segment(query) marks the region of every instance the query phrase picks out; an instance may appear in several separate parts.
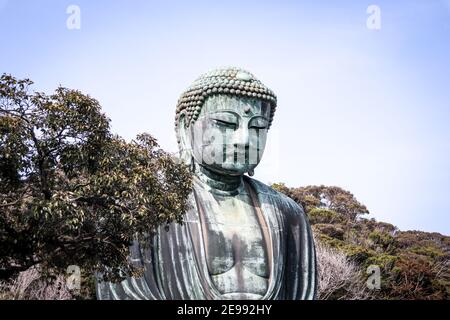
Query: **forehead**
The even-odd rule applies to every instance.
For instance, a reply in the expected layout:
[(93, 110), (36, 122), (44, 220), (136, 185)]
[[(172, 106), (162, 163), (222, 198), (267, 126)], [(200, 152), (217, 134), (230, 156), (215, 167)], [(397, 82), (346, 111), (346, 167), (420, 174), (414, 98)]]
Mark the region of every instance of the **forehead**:
[(242, 116), (253, 116), (257, 115), (264, 116), (268, 118), (270, 114), (270, 105), (262, 100), (249, 98), (245, 97), (241, 97), (226, 95), (215, 95), (207, 98), (202, 108), (200, 115), (206, 116), (205, 115), (214, 113), (222, 111), (231, 111), (236, 113)]

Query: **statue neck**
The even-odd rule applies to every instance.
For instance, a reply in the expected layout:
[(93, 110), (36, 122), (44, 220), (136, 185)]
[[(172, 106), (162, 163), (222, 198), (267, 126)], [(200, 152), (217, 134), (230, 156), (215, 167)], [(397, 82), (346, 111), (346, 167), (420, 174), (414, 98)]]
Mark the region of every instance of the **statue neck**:
[(220, 193), (224, 193), (232, 195), (238, 193), (238, 189), (243, 185), (243, 179), (242, 175), (235, 176), (223, 174), (213, 171), (201, 165), (197, 165), (195, 172), (195, 176), (202, 184), (206, 184), (212, 191), (217, 191)]

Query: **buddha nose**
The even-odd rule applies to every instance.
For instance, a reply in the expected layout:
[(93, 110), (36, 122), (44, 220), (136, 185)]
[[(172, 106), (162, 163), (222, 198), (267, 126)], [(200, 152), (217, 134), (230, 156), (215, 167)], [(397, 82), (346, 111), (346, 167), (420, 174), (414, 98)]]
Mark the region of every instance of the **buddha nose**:
[(234, 144), (239, 148), (243, 148), (243, 150), (247, 149), (249, 146), (249, 140), (250, 142), (249, 135), (249, 129), (246, 127), (242, 127), (237, 130), (236, 133)]

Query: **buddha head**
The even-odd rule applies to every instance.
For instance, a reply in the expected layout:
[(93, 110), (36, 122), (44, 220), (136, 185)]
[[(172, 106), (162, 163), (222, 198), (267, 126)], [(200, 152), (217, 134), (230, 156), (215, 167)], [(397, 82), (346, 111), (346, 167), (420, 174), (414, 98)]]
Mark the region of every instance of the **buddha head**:
[(178, 102), (175, 125), (181, 157), (187, 164), (200, 167), (219, 174), (235, 176), (240, 176), (246, 173), (253, 174), (253, 170), (259, 163), (265, 148), (267, 133), (272, 121), (276, 106), (276, 97), (274, 93), (247, 71), (235, 68), (213, 70), (201, 76), (182, 94)]

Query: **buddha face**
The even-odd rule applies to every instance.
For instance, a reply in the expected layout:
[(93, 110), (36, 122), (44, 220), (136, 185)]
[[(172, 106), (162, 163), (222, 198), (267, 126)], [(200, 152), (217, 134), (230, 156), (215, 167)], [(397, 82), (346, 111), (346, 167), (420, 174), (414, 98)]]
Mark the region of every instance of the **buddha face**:
[(213, 95), (206, 100), (196, 121), (187, 128), (187, 134), (193, 157), (197, 163), (215, 172), (230, 175), (241, 175), (252, 170), (259, 164), (265, 147), (270, 113), (270, 105), (262, 100), (225, 95)]

